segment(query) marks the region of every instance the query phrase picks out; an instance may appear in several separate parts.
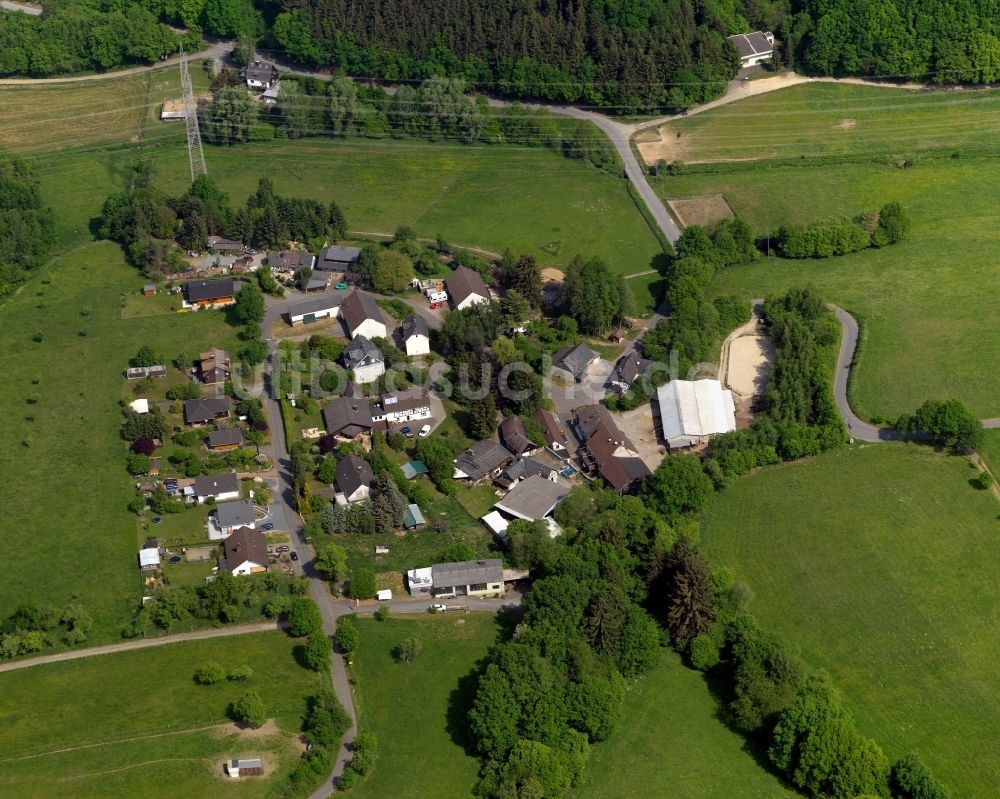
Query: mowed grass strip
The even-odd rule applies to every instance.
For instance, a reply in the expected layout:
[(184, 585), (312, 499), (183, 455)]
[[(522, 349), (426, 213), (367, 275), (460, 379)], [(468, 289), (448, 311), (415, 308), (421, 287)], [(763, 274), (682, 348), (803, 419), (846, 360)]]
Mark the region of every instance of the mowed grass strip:
[[(295, 741), (308, 696), (329, 685), (324, 676), (301, 668), (293, 654), (297, 643), (279, 631), (192, 642), (52, 664), (0, 674), (0, 792), (5, 797), (76, 797), (270, 796), (294, 766), (299, 753)], [(239, 732), (226, 721), (227, 705), (251, 688), (262, 696), (273, 721), (260, 731)], [(228, 668), (250, 665), (255, 675), (246, 683), (226, 681), (209, 687), (194, 684), (193, 671), (210, 659)], [(262, 756), (272, 778), (241, 781), (238, 786), (222, 774), (222, 761), (231, 756)]]
[[(373, 732), (378, 737), (379, 753), (374, 772), (351, 794), (358, 799), (423, 799), (429, 790), (435, 796), (459, 799), (471, 796), (481, 762), (465, 751), (467, 730), (466, 711), (474, 696), (474, 682), (469, 679), (477, 664), (496, 641), (500, 630), (495, 614), (455, 614), (447, 613), (419, 618), (391, 618), (383, 622), (363, 618), (357, 621), (362, 640), (352, 668), (356, 681), (355, 701), (361, 730)], [(423, 651), (409, 664), (396, 662), (391, 652), (400, 642), (414, 636), (423, 644)]]
[(746, 749), (746, 741), (741, 735), (725, 726), (718, 718), (719, 706), (700, 673), (686, 668), (675, 653), (669, 651), (651, 672), (629, 687), (624, 706), (624, 722), (607, 741), (593, 747), (585, 774), (586, 784), (572, 794), (577, 799), (647, 799), (651, 797), (670, 797), (674, 799), (775, 799), (799, 796), (762, 767)]
[(4, 486), (4, 522), (0, 535), (0, 615), (7, 617), (21, 601), (35, 599), (61, 608), (75, 599), (95, 618), (94, 643), (115, 638), (140, 601), (135, 518), (125, 507), (134, 494), (133, 480), (125, 471), (125, 445), (120, 436), (123, 371), (139, 347), (149, 343), (167, 361), (181, 352), (199, 352), (212, 345), (236, 349), (236, 335), (221, 312), (182, 314), (122, 320), (120, 294), (138, 290), (143, 278), (124, 262), (119, 246), (106, 242), (88, 245), (56, 261), (46, 270), (45, 282), (33, 280), (3, 306), (4, 348), (0, 355), (0, 389), (7, 401), (4, 425), (0, 426), (0, 485)]
[(846, 84), (810, 83), (755, 96), (713, 110), (670, 122), (662, 134), (685, 162), (837, 156), (868, 158), (881, 155), (903, 155), (949, 149), (965, 152), (998, 152), (995, 133), (1000, 120), (1000, 90), (964, 90), (920, 91)]
[(1000, 780), (1000, 697), (995, 689), (1000, 680), (1000, 560), (996, 545), (1000, 507), (991, 492), (977, 491), (968, 484), (976, 472), (966, 459), (944, 455), (916, 445), (878, 444), (843, 449), (816, 458), (767, 469), (740, 479), (716, 496), (705, 515), (701, 538), (713, 563), (732, 567), (754, 592), (750, 609), (765, 626), (799, 647), (809, 664), (829, 670), (865, 734), (875, 737), (892, 759), (914, 749), (958, 797), (992, 796)]
[(1000, 320), (994, 301), (1000, 289), (1000, 241), (995, 235), (1000, 203), (995, 187), (1000, 179), (1000, 161), (988, 159), (923, 162), (908, 170), (872, 165), (809, 167), (743, 171), (735, 164), (732, 172), (671, 177), (658, 184), (662, 193), (674, 196), (696, 196), (723, 193), (736, 213), (747, 220), (758, 236), (773, 232), (781, 223), (807, 223), (851, 216), (894, 199), (902, 202), (913, 223), (908, 238), (896, 245), (835, 258), (813, 260), (767, 259), (718, 273), (710, 291), (719, 294), (739, 293), (749, 298), (784, 292), (789, 286), (813, 284), (826, 299), (867, 318), (868, 344), (855, 370), (855, 411), (866, 418), (879, 415), (891, 418), (913, 410), (927, 398), (960, 398), (981, 418), (1000, 416), (1000, 376), (994, 366), (1000, 359)]

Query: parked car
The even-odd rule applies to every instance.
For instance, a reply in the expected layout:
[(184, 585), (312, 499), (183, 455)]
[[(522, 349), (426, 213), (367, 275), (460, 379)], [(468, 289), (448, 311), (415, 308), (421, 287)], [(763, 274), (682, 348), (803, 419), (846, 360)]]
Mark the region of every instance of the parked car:
[(429, 611), (434, 613), (439, 612), (443, 612), (447, 610), (447, 605), (443, 604), (438, 604), (436, 603), (429, 606)]
[(335, 289), (340, 290), (344, 290), (348, 288), (348, 284), (344, 282), (340, 282), (335, 285)]
[(276, 548), (276, 551), (280, 553), (288, 552), (291, 548), (287, 545), (281, 545)]
[(420, 438), (424, 438), (428, 436), (431, 430), (431, 425), (425, 424), (419, 429), (418, 435)]
[(272, 530), (274, 527), (274, 525), (270, 523), (265, 523), (267, 524), (262, 525), (260, 529), (265, 532)]
[(290, 558), (292, 561), (296, 561), (299, 559), (298, 556), (297, 552), (293, 551), (290, 554)]
[(409, 426), (405, 426), (400, 429), (400, 433), (401, 433), (408, 436), (412, 435), (412, 431), (410, 427)]

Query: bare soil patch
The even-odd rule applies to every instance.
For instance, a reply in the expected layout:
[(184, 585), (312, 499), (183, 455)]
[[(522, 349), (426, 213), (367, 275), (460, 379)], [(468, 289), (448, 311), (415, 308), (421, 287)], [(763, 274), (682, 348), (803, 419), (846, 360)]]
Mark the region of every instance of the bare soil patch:
[(704, 227), (710, 227), (724, 220), (734, 218), (734, 213), (722, 194), (699, 197), (680, 199), (670, 199), (666, 201), (671, 210), (680, 223), (685, 227), (696, 225)]
[(253, 740), (273, 736), (279, 736), (283, 737), (286, 735), (277, 725), (274, 719), (268, 719), (265, 724), (258, 728), (254, 728), (241, 725), (234, 722), (223, 725), (217, 728), (217, 734), (220, 737), (226, 737), (232, 735), (237, 735), (248, 740)]
[(658, 420), (654, 420), (653, 409), (653, 402), (647, 402), (630, 411), (615, 415), (615, 420), (621, 429), (635, 446), (642, 460), (650, 470), (655, 470), (666, 454), (666, 450), (659, 440), (656, 428)]
[(767, 382), (775, 355), (773, 343), (769, 337), (761, 333), (738, 336), (729, 343), (729, 357), (725, 379), (726, 385), (743, 399), (748, 399), (762, 394)]
[(688, 150), (686, 137), (678, 132), (671, 130), (668, 123), (656, 128), (642, 131), (634, 137), (636, 148), (646, 164), (651, 165), (663, 160), (669, 163), (675, 161), (685, 161)]
[(854, 128), (858, 124), (856, 119), (844, 118), (840, 122), (837, 127), (842, 130), (849, 130)]

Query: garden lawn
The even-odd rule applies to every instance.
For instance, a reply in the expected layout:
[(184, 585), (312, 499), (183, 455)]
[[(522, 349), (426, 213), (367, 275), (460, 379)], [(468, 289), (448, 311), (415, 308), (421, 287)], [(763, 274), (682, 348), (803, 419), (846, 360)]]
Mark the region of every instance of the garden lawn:
[(846, 448), (812, 459), (765, 469), (736, 481), (713, 499), (705, 515), (701, 541), (714, 564), (732, 567), (754, 592), (750, 609), (766, 627), (799, 647), (806, 662), (829, 671), (857, 719), (860, 730), (878, 741), (892, 760), (914, 749), (957, 797), (991, 796), (1000, 782), (1000, 697), (995, 689), (1000, 680), (1000, 558), (996, 545), (1000, 507), (991, 492), (977, 491), (968, 482), (977, 473), (966, 459), (940, 454), (920, 445), (882, 444)]
[(952, 89), (930, 92), (842, 84), (812, 83), (760, 95), (668, 123), (667, 135), (679, 148), (679, 160), (689, 163), (707, 160), (772, 159), (793, 159), (802, 157), (833, 156), (867, 159), (877, 156), (906, 156), (937, 152), (969, 154), (986, 152), (999, 155), (995, 133), (1000, 120), (1000, 90), (958, 91)]
[(571, 794), (576, 799), (647, 799), (651, 797), (669, 797), (675, 799), (775, 799), (800, 796), (758, 764), (746, 750), (744, 738), (724, 725), (718, 718), (719, 706), (700, 673), (686, 668), (675, 653), (669, 651), (652, 671), (629, 687), (624, 706), (624, 722), (607, 741), (594, 746), (586, 769), (584, 786)]
[[(81, 799), (136, 796), (167, 799), (178, 796), (255, 797), (274, 796), (300, 755), (295, 741), (306, 707), (305, 698), (329, 687), (328, 678), (300, 667), (293, 654), (297, 643), (279, 631), (186, 643), (46, 665), (0, 674), (0, 793), (7, 799), (36, 797)], [(239, 732), (226, 720), (227, 705), (251, 688), (261, 695), (274, 722), (258, 732)], [(199, 686), (193, 682), (193, 671), (210, 659), (229, 669), (248, 664), (254, 671), (251, 681)], [(234, 782), (222, 774), (222, 761), (233, 756), (261, 756), (270, 777)]]
[[(471, 796), (481, 763), (465, 751), (466, 711), (474, 697), (474, 681), (469, 676), (499, 636), (500, 628), (495, 614), (443, 614), (416, 618), (393, 617), (383, 622), (360, 618), (361, 645), (354, 658), (355, 698), (360, 730), (376, 733), (379, 750), (374, 772), (351, 794), (357, 799), (421, 799), (428, 795), (458, 799)], [(391, 650), (408, 637), (418, 637), (424, 649), (410, 664), (396, 663)]]
[(915, 168), (904, 170), (876, 165), (816, 166), (747, 170), (734, 163), (730, 171), (665, 178), (656, 185), (663, 196), (676, 197), (723, 193), (736, 213), (746, 219), (759, 237), (776, 230), (781, 223), (806, 223), (853, 216), (891, 200), (901, 201), (912, 221), (910, 236), (897, 245), (834, 258), (810, 260), (772, 258), (720, 272), (708, 289), (713, 293), (757, 297), (785, 291), (789, 286), (813, 284), (826, 299), (867, 319), (867, 345), (856, 367), (852, 401), (859, 416), (895, 418), (918, 407), (925, 399), (961, 398), (979, 418), (1000, 416), (1000, 374), (993, 366), (1000, 361), (1000, 319), (994, 303), (1000, 287), (1000, 241), (995, 234), (1000, 202), (995, 186), (1000, 182), (1000, 159), (922, 161)]
[[(122, 624), (131, 616), (140, 599), (135, 518), (125, 507), (134, 494), (133, 481), (125, 471), (126, 448), (120, 437), (120, 400), (127, 361), (147, 342), (166, 360), (182, 351), (199, 352), (212, 345), (236, 349), (236, 335), (220, 311), (122, 320), (120, 294), (137, 289), (143, 279), (125, 263), (118, 245), (96, 242), (55, 261), (46, 269), (46, 283), (35, 279), (2, 306), (5, 345), (0, 355), (0, 389), (8, 402), (4, 423), (0, 428), (0, 485), (5, 486), (3, 531), (0, 535), (0, 615), (7, 617), (22, 600), (35, 599), (61, 608), (76, 597), (95, 619), (94, 642), (118, 637)], [(37, 394), (37, 404), (27, 402)]]

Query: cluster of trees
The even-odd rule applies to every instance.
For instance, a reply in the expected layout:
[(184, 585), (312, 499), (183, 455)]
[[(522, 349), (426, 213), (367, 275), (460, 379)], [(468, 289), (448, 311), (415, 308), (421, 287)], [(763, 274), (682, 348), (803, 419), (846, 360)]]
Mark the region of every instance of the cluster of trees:
[(378, 750), (377, 738), (373, 732), (361, 732), (356, 735), (354, 740), (352, 757), (346, 766), (340, 780), (339, 787), (341, 791), (347, 791), (354, 787), (362, 778), (373, 770)]
[(705, 470), (718, 485), (755, 467), (798, 458), (839, 446), (846, 440), (846, 432), (833, 395), (832, 382), (833, 349), (838, 341), (838, 324), (820, 296), (811, 288), (800, 289), (792, 288), (784, 296), (767, 298), (763, 308), (763, 315), (775, 345), (775, 358), (760, 413), (749, 428), (720, 435), (709, 442)]
[(797, 5), (797, 13), (786, 18), (777, 30), (783, 42), (782, 57), (789, 64), (795, 63), (812, 74), (836, 75), (904, 76), (927, 79), (937, 83), (990, 83), (1000, 80), (1000, 28), (991, 3), (986, 0), (942, 0), (932, 3), (906, 2), (902, 0), (809, 0)]
[[(668, 287), (666, 297), (671, 309), (671, 318), (659, 322), (643, 339), (643, 357), (665, 364), (679, 377), (685, 378), (695, 365), (707, 361), (720, 337), (747, 321), (750, 315), (750, 305), (734, 296), (707, 301), (704, 291), (719, 269), (759, 258), (748, 224), (739, 219), (724, 222), (710, 235), (700, 226), (689, 226), (683, 233), (675, 245), (676, 256), (667, 270)], [(659, 377), (666, 379), (668, 373), (662, 372)]]
[(200, 685), (212, 685), (226, 680), (244, 682), (252, 678), (253, 670), (245, 664), (228, 671), (222, 664), (215, 661), (206, 661), (194, 672), (194, 681)]
[(513, 796), (563, 796), (580, 780), (592, 742), (604, 740), (620, 721), (626, 681), (642, 674), (656, 662), (661, 652), (660, 628), (640, 604), (648, 598), (652, 577), (645, 564), (662, 560), (674, 544), (674, 532), (661, 517), (646, 508), (640, 500), (580, 485), (557, 507), (557, 521), (572, 534), (553, 540), (528, 525), (515, 525), (519, 564), (532, 569), (537, 581), (524, 600), (524, 617), (511, 639), (492, 649), (480, 674), (468, 725), (476, 748), (486, 762), (479, 795), (486, 797)]
[(273, 617), (287, 610), (290, 593), (308, 590), (308, 585), (303, 586), (290, 582), (276, 572), (236, 577), (226, 572), (220, 572), (214, 580), (195, 587), (180, 586), (159, 588), (151, 599), (140, 608), (135, 617), (122, 631), (125, 638), (143, 637), (157, 629), (168, 631), (175, 622), (193, 618), (209, 621), (232, 623), (240, 620), (249, 613), (260, 613)]
[(0, 19), (0, 74), (38, 77), (94, 70), (109, 70), (128, 64), (153, 63), (177, 51), (183, 44), (193, 49), (201, 39), (199, 35), (178, 35), (159, 21), (162, 17), (142, 3), (124, 2), (111, 7), (81, 3), (60, 4), (46, 8), (46, 13), (40, 16), (5, 13)]
[(226, 194), (207, 175), (198, 176), (187, 191), (178, 197), (169, 197), (150, 186), (148, 171), (141, 165), (135, 169), (127, 191), (111, 195), (103, 204), (99, 232), (102, 237), (117, 241), (124, 246), (133, 262), (141, 268), (146, 276), (155, 279), (187, 269), (177, 245), (185, 250), (200, 251), (207, 249), (209, 236), (225, 236), (258, 247), (284, 247), (291, 241), (304, 242), (317, 249), (327, 240), (342, 238), (346, 231), (346, 220), (335, 202), (325, 205), (310, 198), (283, 197), (277, 194), (270, 178), (261, 177), (256, 190), (241, 207), (235, 208)]
[(46, 647), (54, 647), (58, 641), (73, 646), (85, 642), (93, 626), (93, 619), (83, 606), (73, 601), (62, 609), (36, 601), (27, 601), (20, 604), (0, 625), (0, 658), (8, 659), (37, 652)]
[(309, 65), (329, 65), (351, 74), (406, 81), (440, 75), (464, 78), (470, 85), (506, 95), (597, 105), (626, 112), (665, 107), (683, 108), (717, 96), (739, 68), (738, 52), (724, 39), (726, 4), (692, 4), (681, 1), (651, 3), (640, 0), (600, 4), (583, 3), (556, 5), (528, 3), (446, 0), (432, 8), (412, 0), (392, 0), (384, 4), (377, 20), (360, 7), (344, 0), (322, 3), (300, 0), (286, 6), (273, 22), (273, 35), (290, 57)]
[(290, 795), (300, 795), (300, 791), (310, 790), (324, 779), (329, 776), (343, 736), (350, 726), (350, 719), (332, 692), (326, 691), (311, 697), (308, 701), (308, 709), (301, 728), (308, 746), (290, 775), (288, 783)]
[(904, 414), (894, 423), (897, 430), (907, 433), (929, 433), (931, 439), (936, 445), (949, 448), (958, 453), (964, 453), (974, 450), (981, 445), (983, 437), (983, 427), (981, 421), (975, 417), (961, 401), (953, 399), (944, 401), (932, 400), (925, 401), (913, 415)]
[(760, 628), (754, 617), (744, 610), (750, 592), (725, 569), (713, 570), (693, 542), (682, 537), (672, 552), (658, 588), (662, 592), (655, 598), (662, 610), (675, 647), (686, 654), (692, 666), (710, 675), (723, 692), (728, 723), (757, 740), (775, 768), (808, 795), (853, 799), (860, 796), (945, 799), (948, 794), (913, 753), (892, 765), (877, 743), (863, 735), (825, 672), (812, 673), (793, 648)]
[[(27, 162), (11, 157), (0, 150), (0, 298), (7, 296), (22, 282), (28, 271), (41, 265), (48, 252), (52, 242), (52, 214), (45, 208), (40, 194), (37, 180)], [(0, 64), (4, 55), (0, 46)], [(28, 16), (4, 14), (4, 18), (14, 16)]]
[(807, 227), (787, 225), (782, 226), (774, 235), (777, 251), (781, 255), (788, 258), (822, 258), (841, 255), (873, 247), (883, 247), (900, 241), (908, 233), (910, 222), (899, 202), (891, 202), (884, 205), (876, 212), (865, 213), (856, 221), (811, 225)]
[(614, 325), (619, 324), (632, 310), (634, 302), (623, 276), (612, 274), (606, 264), (599, 258), (584, 259), (578, 255), (567, 267), (563, 289), (563, 297), (567, 313), (576, 321), (581, 332), (591, 335), (603, 335)]

